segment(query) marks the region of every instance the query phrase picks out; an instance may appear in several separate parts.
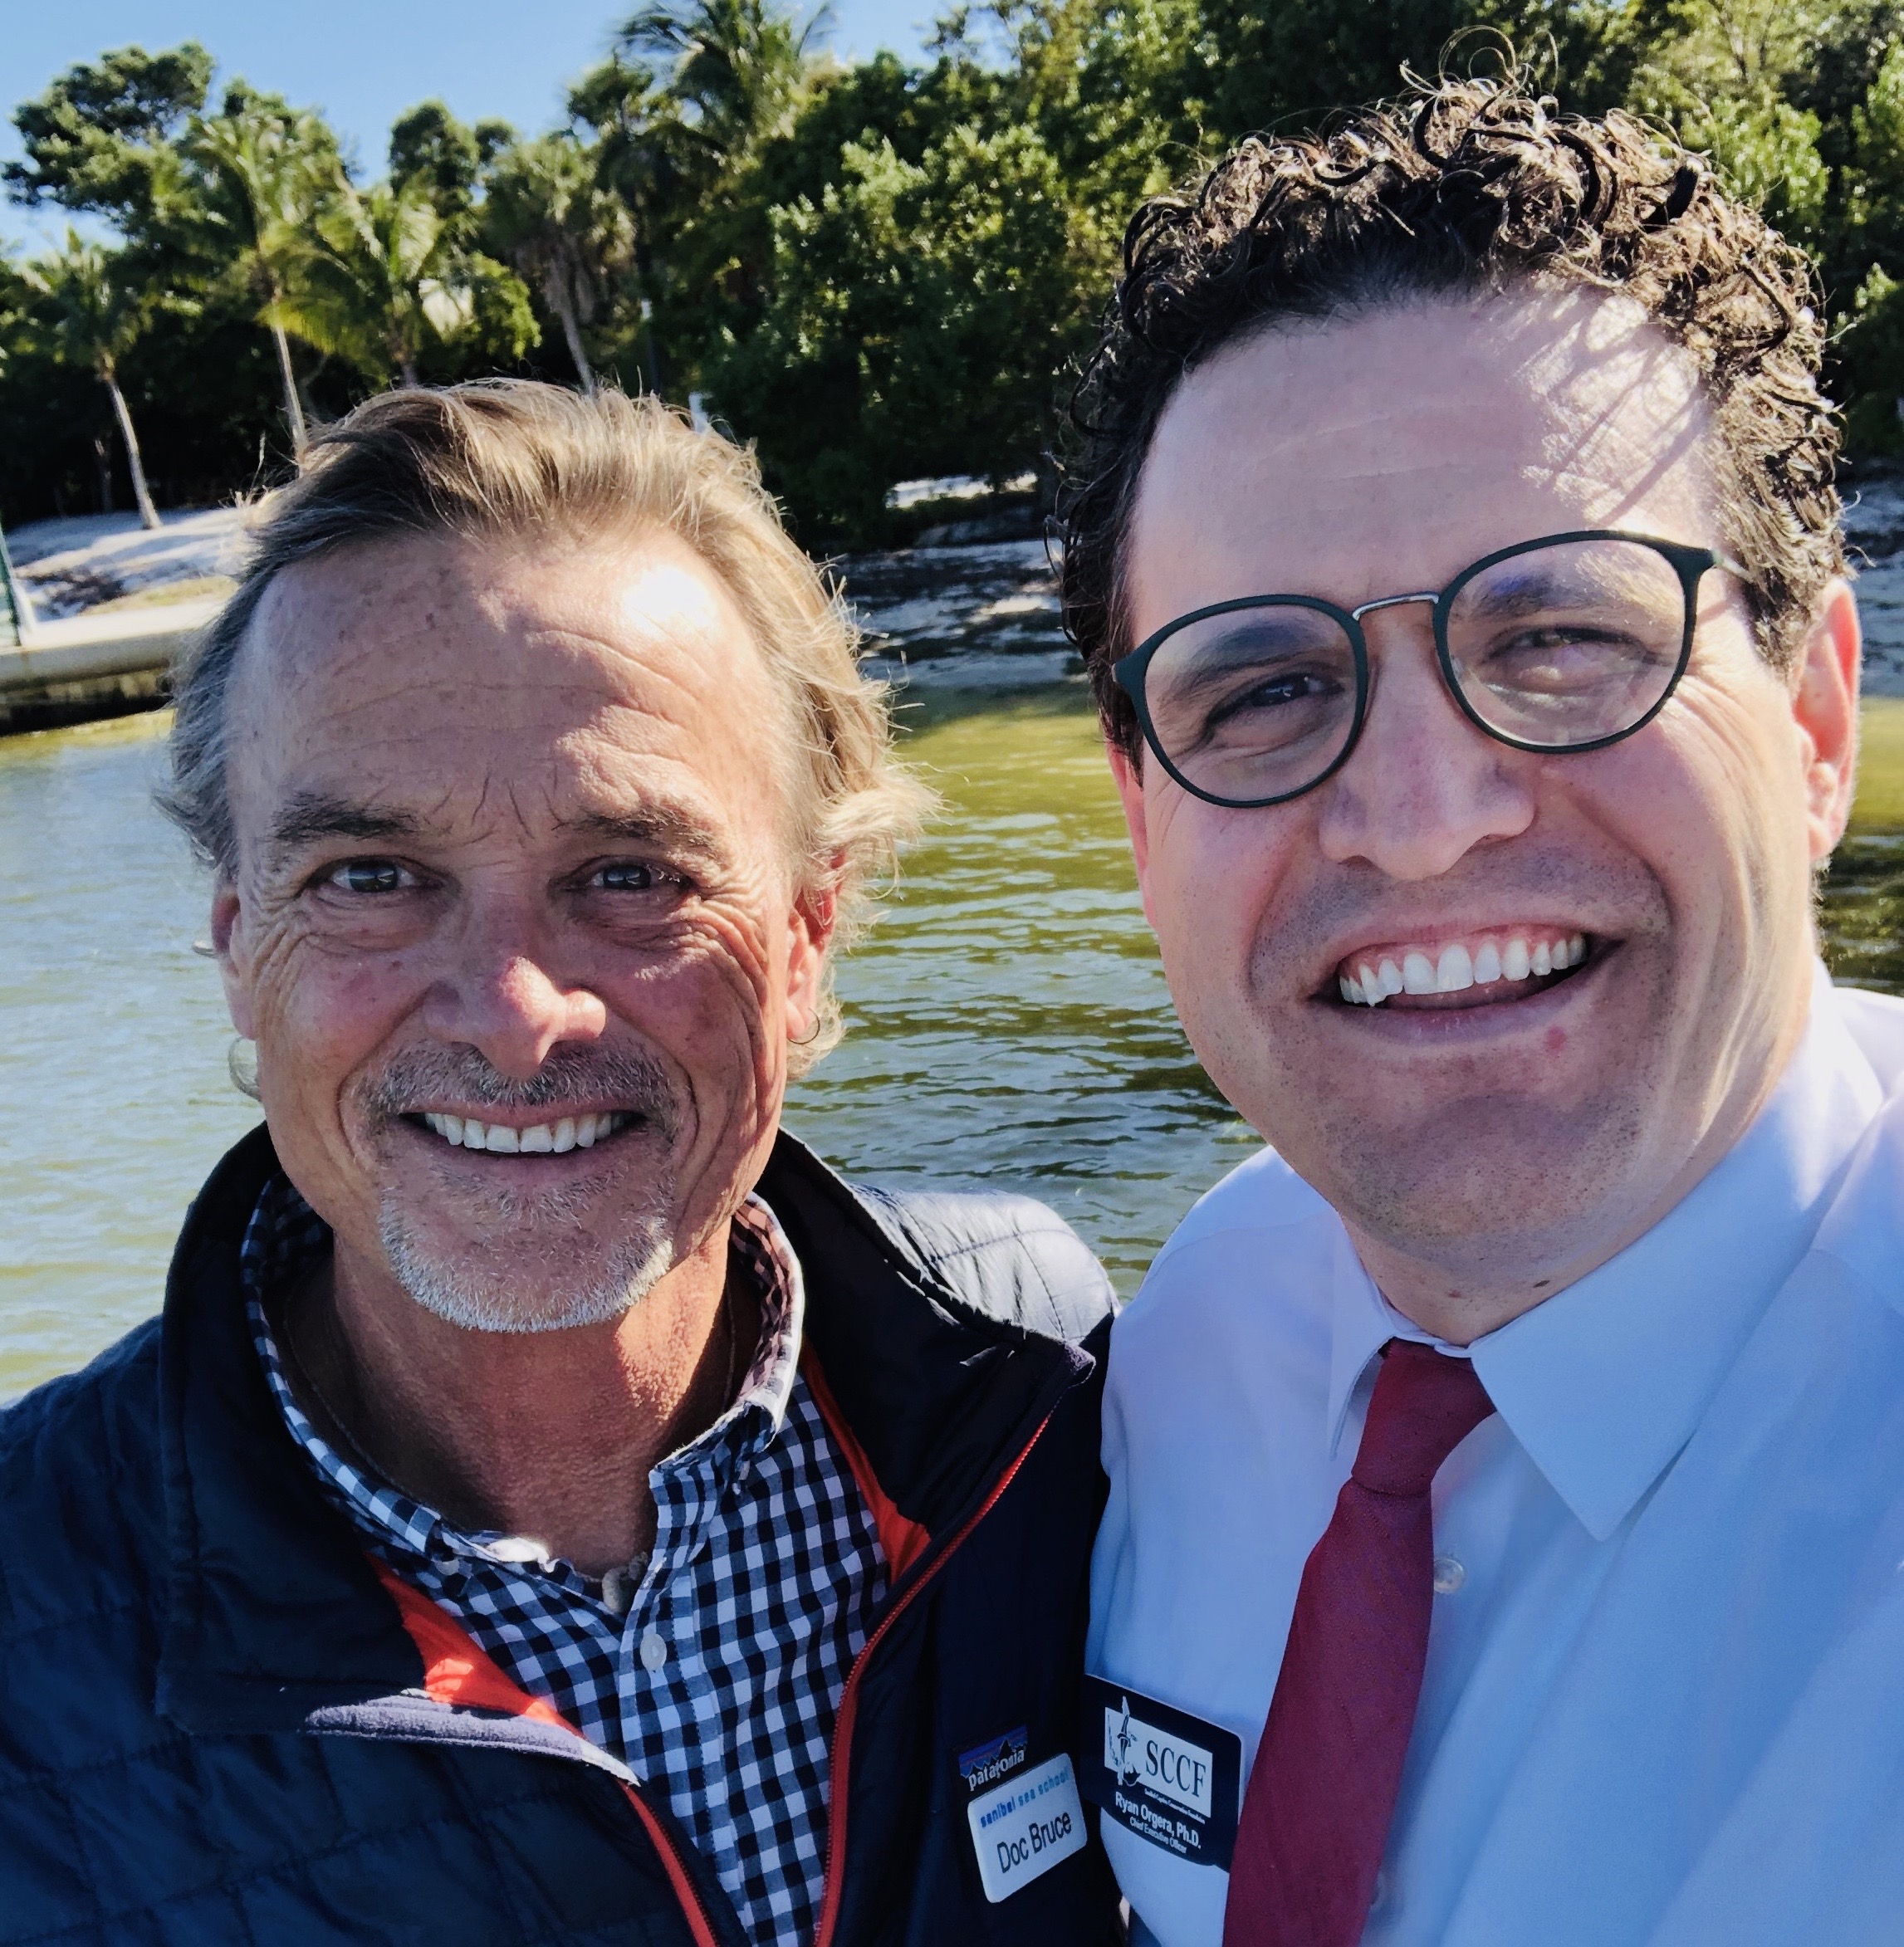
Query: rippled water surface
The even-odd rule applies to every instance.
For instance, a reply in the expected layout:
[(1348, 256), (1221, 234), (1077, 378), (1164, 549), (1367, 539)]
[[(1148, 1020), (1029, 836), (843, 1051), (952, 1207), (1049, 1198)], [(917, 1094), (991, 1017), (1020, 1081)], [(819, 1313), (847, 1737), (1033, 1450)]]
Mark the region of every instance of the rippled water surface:
[[(1047, 681), (999, 692), (923, 683), (913, 692), (908, 750), (942, 794), (947, 815), (912, 858), (895, 909), (842, 971), (850, 1031), (846, 1044), (795, 1091), (789, 1124), (850, 1174), (891, 1183), (923, 1178), (1025, 1189), (1055, 1203), (1103, 1252), (1128, 1293), (1153, 1249), (1193, 1197), (1246, 1152), (1251, 1139), (1200, 1074), (1177, 1029), (1138, 903), (1119, 820), (1081, 685)], [(204, 893), (178, 841), (149, 808), (163, 720), (140, 719), (0, 743), (0, 1397), (81, 1362), (158, 1304), (166, 1259), (188, 1201), (218, 1155), (256, 1116), (227, 1078), (229, 1035), (213, 967), (191, 949), (203, 927)], [(1827, 888), (1825, 932), (1841, 976), (1904, 992), (1904, 703), (1881, 702), (1867, 715), (1868, 762), (1859, 824)]]

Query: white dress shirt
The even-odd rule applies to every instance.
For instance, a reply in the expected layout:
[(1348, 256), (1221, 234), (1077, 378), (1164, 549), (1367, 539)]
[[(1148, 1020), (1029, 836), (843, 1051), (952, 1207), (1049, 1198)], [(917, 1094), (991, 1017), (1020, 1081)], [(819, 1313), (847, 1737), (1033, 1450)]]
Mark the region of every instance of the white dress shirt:
[[(1366, 1941), (1372, 1947), (1711, 1947), (1904, 1942), (1904, 1002), (1832, 987), (1820, 968), (1802, 1048), (1746, 1135), (1669, 1215), (1615, 1260), (1469, 1348), (1498, 1411), (1454, 1451), (1434, 1486), (1437, 1589), (1422, 1700)], [(1090, 1671), (1241, 1736), (1246, 1778), (1271, 1698), (1301, 1572), (1353, 1459), (1379, 1348), (1393, 1335), (1423, 1338), (1374, 1289), (1334, 1211), (1266, 1149), (1207, 1195), (1168, 1242), (1112, 1334), (1103, 1450), (1111, 1493), (1094, 1562)], [(1104, 1837), (1125, 1895), (1162, 1947), (1219, 1947), (1228, 1875), (1177, 1857), (1106, 1818)]]

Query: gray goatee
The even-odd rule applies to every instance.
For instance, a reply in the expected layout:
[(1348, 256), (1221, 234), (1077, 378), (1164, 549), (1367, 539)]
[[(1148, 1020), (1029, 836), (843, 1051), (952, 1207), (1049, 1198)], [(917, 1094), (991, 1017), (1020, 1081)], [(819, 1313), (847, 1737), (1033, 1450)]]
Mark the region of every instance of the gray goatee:
[[(572, 1182), (536, 1191), (498, 1186), (488, 1195), (481, 1226), (497, 1248), (464, 1244), (452, 1253), (434, 1245), (420, 1212), (389, 1189), (379, 1210), (379, 1232), (391, 1269), (409, 1296), (428, 1312), (466, 1329), (498, 1333), (537, 1333), (614, 1323), (645, 1297), (675, 1261), (673, 1177), (665, 1170), (643, 1184), (634, 1200), (604, 1213), (599, 1193)], [(583, 1099), (604, 1100), (644, 1118), (665, 1152), (680, 1124), (678, 1107), (666, 1071), (649, 1056), (634, 1053), (557, 1048), (533, 1077), (520, 1083), (502, 1074), (472, 1047), (432, 1046), (406, 1051), (360, 1088), (359, 1102), (377, 1129), (443, 1098), (508, 1112), (526, 1112)], [(586, 1218), (613, 1216), (613, 1237), (592, 1235)]]

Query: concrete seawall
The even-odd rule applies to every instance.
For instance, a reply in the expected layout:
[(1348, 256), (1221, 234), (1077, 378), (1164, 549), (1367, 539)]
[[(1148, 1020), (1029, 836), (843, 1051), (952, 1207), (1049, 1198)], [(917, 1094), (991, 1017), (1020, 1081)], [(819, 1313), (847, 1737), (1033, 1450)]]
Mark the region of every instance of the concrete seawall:
[(15, 733), (153, 707), (163, 699), (171, 670), (222, 605), (215, 597), (29, 624), (22, 640), (0, 647), (0, 734)]

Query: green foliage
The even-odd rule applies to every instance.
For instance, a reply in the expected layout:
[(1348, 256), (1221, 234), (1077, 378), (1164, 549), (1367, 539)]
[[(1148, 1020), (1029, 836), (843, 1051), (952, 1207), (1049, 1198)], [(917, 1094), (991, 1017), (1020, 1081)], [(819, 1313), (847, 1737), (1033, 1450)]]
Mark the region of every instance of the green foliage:
[(1837, 352), (1828, 379), (1845, 404), (1848, 448), (1853, 454), (1901, 449), (1895, 399), (1904, 392), (1904, 352), (1887, 263), (1897, 267), (1904, 237), (1904, 9), (1893, 0), (1667, 0), (1639, 10), (1645, 44), (1628, 91), (1634, 106), (1665, 121), (1692, 145), (1705, 150), (1730, 188), (1761, 206), (1771, 220), (1813, 257)]
[(194, 42), (154, 56), (138, 46), (125, 47), (71, 69), (40, 96), (21, 105), (12, 117), (27, 154), (0, 168), (0, 178), (14, 199), (31, 204), (51, 200), (71, 210), (105, 215), (130, 227), (149, 221), (169, 180), (173, 143), (191, 115), (203, 107), (213, 71), (212, 56)]
[(120, 364), (144, 332), (153, 309), (153, 296), (126, 268), (122, 253), (82, 240), (69, 225), (63, 248), (26, 265), (20, 278), (28, 298), (27, 320), (29, 332), (37, 329), (57, 360), (68, 365), (91, 369), (109, 394), (124, 446), (135, 498), (146, 526), (160, 525), (149, 493), (133, 419), (119, 382)]
[[(407, 111), (392, 125), (388, 149), (388, 174), (393, 183), (401, 183), (420, 179), (439, 208), (446, 212), (467, 208), (473, 203), (478, 179), (487, 158), (475, 130), (460, 122), (440, 100), (428, 100)], [(502, 144), (511, 139), (506, 124), (484, 125), (501, 131)]]
[(62, 248), (25, 265), (19, 274), (28, 301), (24, 311), (30, 329), (37, 328), (44, 344), (64, 360), (110, 380), (145, 328), (152, 301), (125, 272), (121, 254), (83, 240), (69, 226)]
[(489, 333), (483, 351), (493, 363), (511, 363), (536, 340), (536, 328), (521, 281), (492, 258), (459, 248), (453, 226), (438, 207), (424, 176), (414, 174), (399, 183), (376, 182), (361, 192), (341, 180), (286, 261), (284, 288), (270, 308), (269, 320), (383, 384), (422, 382), (424, 361), (431, 354)]
[[(782, 0), (653, 0), (619, 23), (610, 56), (573, 88), (565, 127), (524, 138), (426, 99), (396, 120), (381, 179), (352, 172), (322, 117), (231, 80), (214, 98), (212, 56), (193, 42), (155, 53), (125, 47), (71, 69), (14, 112), (23, 155), (0, 173), (13, 200), (85, 212), (118, 231), (112, 274), (126, 289), (164, 295), (115, 360), (125, 396), (176, 492), (227, 492), (296, 443), (306, 413), (335, 413), (376, 384), (522, 369), (592, 385), (598, 371), (684, 399), (692, 391), (759, 451), (768, 477), (814, 545), (855, 545), (897, 533), (884, 502), (896, 480), (924, 474), (1041, 475), (1074, 360), (1091, 333), (1133, 209), (1251, 130), (1308, 127), (1340, 105), (1396, 93), (1406, 71), (1485, 68), (1511, 57), (1570, 109), (1627, 105), (1676, 130), (1813, 256), (1855, 451), (1904, 451), (1904, 0), (954, 0), (923, 61), (883, 54), (848, 68), (815, 51), (815, 20)], [(10, 514), (86, 495), (102, 432), (90, 352), (46, 327), (46, 296), (0, 262), (0, 508)]]
[(491, 247), (534, 286), (549, 314), (560, 321), (579, 379), (592, 392), (595, 381), (580, 329), (614, 298), (617, 280), (634, 260), (634, 225), (628, 204), (602, 183), (598, 154), (567, 132), (510, 145), (496, 157), (489, 174), (482, 226)]
[(1862, 452), (1892, 455), (1904, 452), (1904, 286), (1875, 263), (1856, 291), (1839, 342), (1844, 369), (1854, 389), (1847, 418), (1847, 436)]
[(1822, 128), (1818, 115), (1796, 108), (1768, 91), (1756, 91), (1742, 96), (1720, 96), (1686, 118), (1686, 139), (1707, 153), (1723, 177), (1738, 194), (1764, 209), (1769, 220), (1789, 234), (1802, 237), (1815, 235), (1825, 211), (1829, 174), (1818, 149)]
[(911, 163), (888, 142), (844, 149), (841, 178), (815, 200), (802, 197), (775, 210), (769, 296), (748, 335), (721, 348), (707, 372), (717, 408), (757, 439), (810, 545), (859, 540), (878, 528), (888, 487), (898, 477), (975, 472), (1003, 476), (1038, 464), (1046, 433), (1054, 363), (1050, 326), (1073, 300), (1073, 246), (1062, 175), (1035, 130), (1022, 127), (983, 136), (968, 123), (953, 126)]
[(247, 296), (261, 316), (279, 301), (302, 243), (332, 185), (342, 180), (342, 164), (335, 138), (319, 115), (237, 84), (228, 91), (218, 115), (193, 118), (179, 152), (193, 174), (197, 194), (184, 228), (214, 277)]
[(658, 0), (625, 19), (616, 35), (618, 51), (642, 63), (645, 71), (663, 65), (672, 69), (667, 95), (683, 149), (699, 154), (710, 174), (717, 174), (763, 138), (784, 129), (799, 104), (808, 71), (807, 46), (816, 21), (799, 22), (767, 0)]

